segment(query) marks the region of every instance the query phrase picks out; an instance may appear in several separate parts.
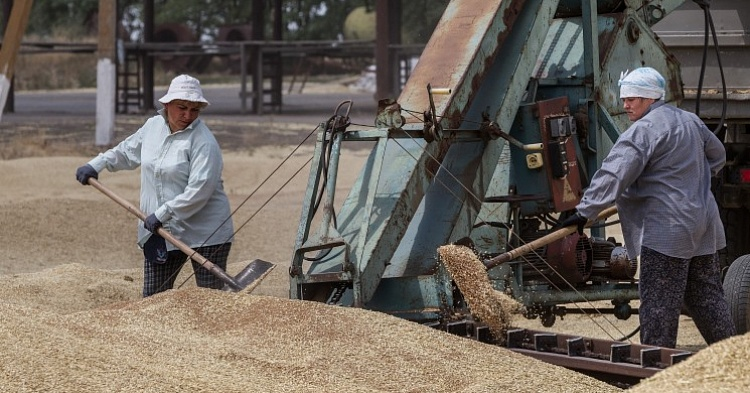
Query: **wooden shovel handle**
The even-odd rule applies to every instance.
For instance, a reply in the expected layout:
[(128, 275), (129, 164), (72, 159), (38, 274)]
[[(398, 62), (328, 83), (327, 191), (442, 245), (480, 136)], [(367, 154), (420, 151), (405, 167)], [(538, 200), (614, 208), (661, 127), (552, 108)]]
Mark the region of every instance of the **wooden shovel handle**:
[[(220, 276), (226, 276), (231, 280), (222, 269), (214, 264), (187, 245), (172, 235), (171, 233), (160, 227), (157, 231), (158, 234), (178, 248), (192, 259), (213, 273)], [(133, 214), (141, 220), (145, 222), (146, 216), (141, 210), (128, 201), (116, 194), (93, 177), (88, 179), (88, 183), (101, 192)]]

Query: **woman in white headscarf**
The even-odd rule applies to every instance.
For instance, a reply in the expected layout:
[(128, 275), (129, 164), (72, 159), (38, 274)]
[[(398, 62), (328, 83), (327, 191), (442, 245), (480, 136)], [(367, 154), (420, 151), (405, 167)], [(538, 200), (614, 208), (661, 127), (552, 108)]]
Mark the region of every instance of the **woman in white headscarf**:
[(707, 343), (711, 344), (736, 333), (723, 292), (717, 251), (726, 246), (723, 228), (716, 202), (711, 191), (711, 177), (717, 174), (725, 164), (726, 156), (723, 144), (696, 115), (664, 103), (665, 80), (654, 68), (643, 67), (624, 74), (619, 82), (623, 106), (632, 124), (618, 139), (594, 176), (574, 214), (563, 222), (561, 226), (578, 225), (580, 229), (588, 218), (596, 217), (606, 206), (617, 205), (626, 247), (631, 258), (640, 257), (639, 289), (641, 302), (639, 309), (640, 327), (641, 344), (675, 348), (679, 317), (684, 304)]
[[(177, 275), (189, 257), (157, 234), (158, 228), (163, 227), (173, 235), (225, 271), (234, 231), (228, 199), (223, 189), (223, 159), (219, 145), (208, 127), (198, 116), (209, 103), (204, 97), (199, 81), (188, 75), (180, 75), (173, 79), (166, 94), (158, 101), (164, 106), (137, 131), (113, 148), (99, 155), (77, 170), (76, 179), (86, 186), (90, 177), (98, 178), (98, 173), (106, 168), (110, 172), (141, 168), (140, 210), (149, 215), (143, 224), (138, 226), (138, 244), (144, 251), (144, 277), (143, 296), (146, 297), (172, 288)], [(220, 289), (225, 285), (222, 281), (197, 263), (192, 261), (197, 286)]]

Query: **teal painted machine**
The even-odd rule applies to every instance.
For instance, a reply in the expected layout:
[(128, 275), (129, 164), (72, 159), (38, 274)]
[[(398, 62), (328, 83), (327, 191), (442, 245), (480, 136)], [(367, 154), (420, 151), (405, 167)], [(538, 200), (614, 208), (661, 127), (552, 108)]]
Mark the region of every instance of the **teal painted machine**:
[[(374, 128), (354, 129), (349, 123), (347, 101), (320, 127), (290, 270), (290, 297), (374, 310), (421, 322), (444, 323), (448, 317), (466, 312), (462, 297), (439, 261), (437, 249), (449, 243), (471, 245), (484, 260), (550, 233), (559, 218), (573, 210), (593, 173), (627, 123), (616, 88), (621, 72), (645, 65), (658, 69), (669, 82), (667, 101), (678, 103), (683, 97), (679, 66), (649, 28), (683, 1), (643, 1), (465, 0), (451, 1), (398, 99), (381, 101)], [(494, 288), (506, 291), (528, 307), (530, 317), (541, 317), (544, 326), (550, 326), (568, 303), (612, 299), (614, 315), (625, 319), (632, 313), (628, 301), (638, 298), (635, 261), (628, 260), (623, 249), (599, 227), (589, 236), (572, 235), (523, 257), (487, 270)], [(363, 169), (338, 211), (334, 211), (337, 170), (344, 143), (369, 140), (374, 146)]]

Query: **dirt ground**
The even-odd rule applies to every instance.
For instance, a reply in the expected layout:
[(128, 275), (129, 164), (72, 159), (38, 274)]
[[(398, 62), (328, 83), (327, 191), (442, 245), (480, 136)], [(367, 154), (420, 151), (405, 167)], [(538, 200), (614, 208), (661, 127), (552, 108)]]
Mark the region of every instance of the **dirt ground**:
[[(0, 124), (0, 183), (3, 191), (0, 195), (0, 232), (4, 250), (0, 276), (36, 272), (66, 264), (79, 263), (95, 269), (140, 271), (142, 254), (135, 244), (136, 219), (94, 188), (80, 185), (75, 180), (74, 171), (100, 150), (89, 142), (93, 136), (93, 119), (81, 117), (59, 119), (52, 116), (31, 117), (30, 120)], [(283, 116), (265, 117), (240, 117), (212, 116), (209, 111), (203, 117), (216, 134), (224, 150), (225, 169), (224, 174), (225, 188), (236, 211), (234, 218), (237, 234), (230, 257), (230, 274), (235, 274), (252, 259), (263, 259), (279, 265), (256, 290), (254, 294), (288, 298), (288, 270), (299, 220), (301, 204), (307, 184), (308, 168), (305, 163), (312, 153), (314, 137), (302, 142), (317, 126), (316, 122), (285, 121)], [(519, 317), (516, 326), (610, 339), (616, 339), (634, 330), (638, 324), (637, 315), (623, 322), (609, 315), (569, 315), (549, 329), (543, 329), (538, 320), (529, 321)], [(343, 200), (369, 151), (369, 146), (360, 145), (344, 150), (337, 186), (339, 198)], [(105, 172), (100, 175), (101, 182), (117, 193), (137, 205), (139, 171), (113, 173)], [(689, 318), (682, 317), (678, 346), (690, 350), (702, 349), (705, 344)], [(130, 115), (117, 118), (117, 140), (122, 139), (142, 123), (144, 116)], [(176, 283), (193, 286), (192, 278), (184, 273)], [(256, 188), (275, 170), (274, 176), (256, 192)], [(319, 121), (326, 120), (327, 115), (321, 114)], [(639, 342), (636, 334), (632, 342)]]

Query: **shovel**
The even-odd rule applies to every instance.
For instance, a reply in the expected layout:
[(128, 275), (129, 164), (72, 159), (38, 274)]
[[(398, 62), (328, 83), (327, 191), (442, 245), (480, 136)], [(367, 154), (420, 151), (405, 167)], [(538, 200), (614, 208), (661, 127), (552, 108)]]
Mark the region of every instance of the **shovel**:
[[(488, 270), (489, 269), (510, 261), (553, 242), (564, 238), (577, 230), (576, 226), (572, 225), (557, 230), (549, 234), (509, 251), (482, 262)], [(609, 207), (600, 213), (595, 220), (589, 220), (585, 227), (589, 227), (594, 223), (605, 219), (617, 213), (617, 207)]]
[[(159, 228), (157, 232), (161, 236), (179, 249), (193, 260), (201, 265), (224, 282), (230, 291), (238, 292), (247, 288), (247, 292), (252, 291), (259, 283), (276, 266), (272, 263), (257, 259), (254, 260), (234, 278), (230, 276), (221, 268), (202, 256), (163, 228)], [(117, 195), (102, 184), (96, 178), (89, 178), (88, 183), (136, 216), (142, 221), (145, 221), (146, 215), (135, 206), (126, 200)]]

